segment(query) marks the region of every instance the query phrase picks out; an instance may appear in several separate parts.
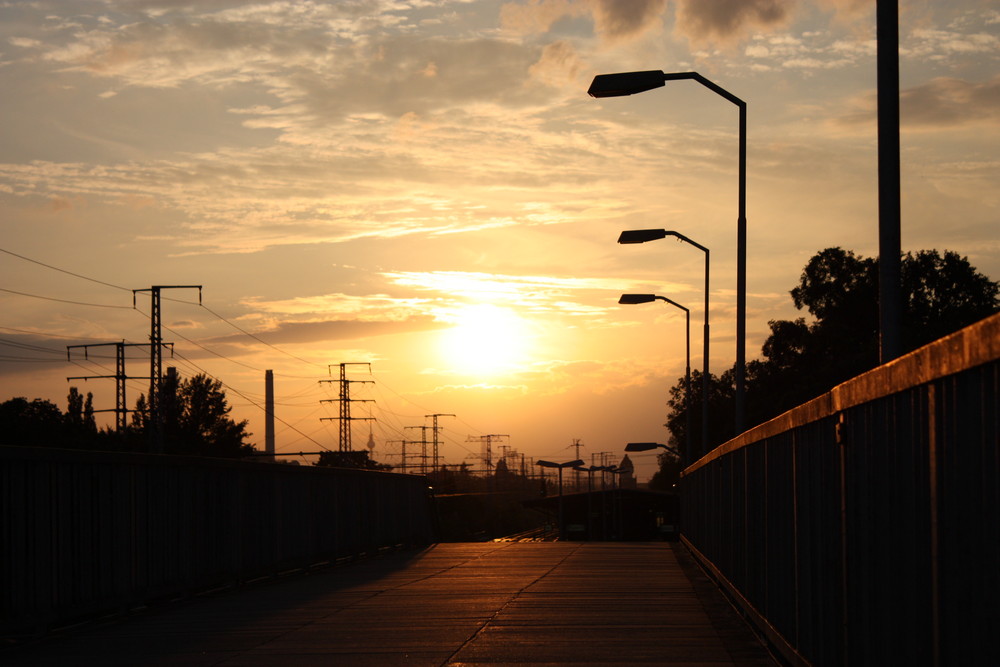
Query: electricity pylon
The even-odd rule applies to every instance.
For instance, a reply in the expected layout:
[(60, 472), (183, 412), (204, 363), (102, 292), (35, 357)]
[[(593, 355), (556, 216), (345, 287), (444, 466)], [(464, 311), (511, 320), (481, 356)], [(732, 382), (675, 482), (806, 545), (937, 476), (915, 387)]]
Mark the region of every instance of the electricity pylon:
[(149, 422), (148, 426), (151, 445), (151, 449), (156, 453), (163, 453), (162, 422), (162, 416), (160, 408), (160, 396), (162, 385), (162, 324), (161, 291), (165, 289), (197, 289), (199, 297), (199, 306), (202, 300), (202, 285), (161, 285), (148, 288), (132, 290), (133, 294), (133, 308), (136, 303), (136, 294), (140, 292), (149, 292), (151, 297), (151, 307), (150, 316), (151, 322), (150, 345), (150, 383), (147, 404), (149, 412)]
[[(77, 376), (67, 377), (67, 381), (81, 379), (85, 380), (94, 379), (116, 379), (116, 406), (113, 410), (109, 409), (95, 410), (95, 412), (105, 412), (114, 411), (116, 416), (116, 432), (120, 433), (124, 431), (126, 427), (127, 413), (130, 411), (127, 406), (126, 395), (126, 379), (149, 379), (148, 377), (134, 376), (127, 376), (125, 369), (125, 347), (144, 347), (148, 344), (138, 343), (128, 343), (123, 342), (71, 345), (67, 346), (67, 360), (71, 362), (71, 350), (79, 348), (84, 349), (84, 359), (89, 359), (88, 353), (90, 347), (97, 347), (116, 346), (116, 370), (114, 375)], [(173, 343), (161, 343), (165, 346), (169, 346), (172, 350)]]
[[(339, 380), (319, 380), (320, 383), (339, 382), (339, 399), (324, 399), (319, 402), (339, 402), (339, 417), (321, 418), (321, 421), (339, 421), (339, 435), (338, 439), (339, 451), (344, 452), (353, 451), (352, 447), (351, 420), (363, 420), (374, 421), (373, 417), (352, 417), (350, 406), (351, 402), (374, 402), (366, 399), (350, 399), (350, 383), (373, 383), (373, 381), (363, 380), (349, 380), (346, 376), (346, 367), (350, 365), (367, 365), (370, 373), (371, 364), (367, 362), (343, 362), (339, 364), (340, 374)], [(328, 365), (328, 371), (333, 365)]]
[(448, 413), (436, 413), (429, 415), (425, 415), (425, 419), (428, 417), (432, 419), (432, 471), (436, 471), (440, 468), (439, 447), (439, 430), (438, 417), (455, 417), (456, 415)]

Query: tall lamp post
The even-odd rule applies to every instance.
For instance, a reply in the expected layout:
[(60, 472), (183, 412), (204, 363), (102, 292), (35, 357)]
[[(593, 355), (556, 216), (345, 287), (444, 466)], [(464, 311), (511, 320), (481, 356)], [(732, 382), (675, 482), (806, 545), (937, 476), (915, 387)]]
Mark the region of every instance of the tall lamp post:
[(696, 72), (666, 73), (658, 70), (597, 75), (587, 93), (596, 98), (626, 96), (664, 86), (665, 82), (679, 80), (694, 80), (737, 106), (739, 111), (739, 163), (738, 186), (737, 256), (737, 293), (735, 418), (736, 434), (742, 433), (745, 425), (745, 369), (746, 309), (746, 117), (747, 103)]
[[(629, 230), (621, 232), (618, 240), (618, 244), (632, 244), (643, 243), (672, 236), (703, 251), (705, 256), (704, 283), (703, 345), (702, 391), (703, 395), (702, 410), (702, 436), (701, 455), (707, 454), (708, 448), (708, 404), (710, 368), (709, 361), (710, 332), (709, 317), (709, 287), (710, 253), (709, 249), (678, 232), (669, 230), (657, 229), (646, 229), (642, 230)], [(689, 447), (687, 454), (692, 455)]]
[(902, 354), (902, 336), (901, 329), (903, 305), (901, 285), (901, 240), (899, 94), (899, 63), (898, 0), (876, 0), (878, 169), (879, 284), (878, 293), (880, 332), (879, 341), (880, 363), (887, 363)]
[(573, 468), (584, 465), (584, 460), (577, 459), (572, 461), (561, 463), (557, 463), (545, 460), (540, 460), (536, 461), (537, 465), (542, 467), (558, 469), (558, 520), (559, 540), (566, 540), (563, 507), (563, 470), (566, 468)]
[[(687, 459), (692, 454), (691, 419), (692, 407), (691, 392), (690, 343), (690, 310), (666, 297), (650, 294), (622, 294), (619, 300), (619, 304), (625, 304), (629, 305), (647, 303), (657, 300), (665, 301), (684, 311), (686, 319), (686, 363), (685, 386), (685, 401), (686, 423), (685, 454), (682, 458), (682, 464), (686, 467)], [(707, 425), (707, 393), (703, 391), (703, 419), (702, 452), (703, 454), (707, 444), (705, 429)]]

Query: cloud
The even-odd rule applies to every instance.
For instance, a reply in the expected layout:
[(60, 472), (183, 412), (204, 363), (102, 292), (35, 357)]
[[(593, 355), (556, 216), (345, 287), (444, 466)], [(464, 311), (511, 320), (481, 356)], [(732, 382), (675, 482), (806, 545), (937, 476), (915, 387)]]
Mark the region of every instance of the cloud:
[(563, 314), (593, 317), (602, 315), (612, 307), (593, 307), (579, 302), (581, 295), (590, 295), (623, 292), (634, 286), (634, 281), (608, 278), (569, 278), (549, 276), (523, 276), (454, 271), (431, 271), (427, 272), (388, 272), (384, 276), (397, 286), (409, 287), (422, 292), (435, 292), (446, 295), (453, 299), (465, 299), (475, 303), (486, 302), (496, 304), (516, 306), (529, 311), (556, 310)]
[(874, 57), (876, 48), (875, 41), (866, 39), (852, 40), (838, 39), (831, 41), (827, 32), (812, 32), (797, 36), (786, 33), (754, 35), (750, 42), (744, 49), (743, 54), (751, 60), (753, 68), (759, 70), (801, 70), (807, 72), (818, 70), (831, 70), (855, 65), (861, 59)]
[[(901, 41), (900, 56), (924, 61), (928, 60), (942, 62), (955, 57), (972, 56), (979, 54), (996, 54), (1000, 49), (1000, 38), (993, 34), (978, 32), (962, 32), (952, 29), (939, 29), (922, 28), (914, 30)], [(971, 28), (982, 27), (977, 25)]]
[[(340, 122), (353, 113), (377, 113), (395, 117), (475, 102), (519, 105), (532, 98), (525, 84), (529, 67), (539, 59), (539, 48), (492, 37), (471, 36), (464, 39), (414, 36), (394, 27), (400, 20), (399, 7), (376, 7), (369, 11), (339, 3), (276, 3), (199, 14), (192, 10), (120, 25), (97, 25), (73, 33), (63, 43), (46, 46), (40, 58), (62, 66), (66, 70), (114, 79), (121, 85), (148, 88), (178, 88), (190, 83), (222, 89), (235, 86), (258, 85), (283, 102), (279, 110), (260, 105), (253, 108), (264, 117), (260, 127), (276, 127), (276, 120), (321, 126)], [(621, 29), (627, 19), (618, 18), (615, 29)], [(542, 91), (536, 91), (535, 100), (545, 99)]]
[(502, 40), (486, 38), (451, 39), (392, 36), (373, 45), (370, 54), (357, 54), (350, 66), (329, 71), (316, 69), (292, 74), (281, 84), (285, 88), (278, 93), (287, 101), (302, 103), (306, 112), (318, 125), (339, 121), (352, 114), (375, 113), (398, 118), (409, 113), (421, 114), (468, 104), (494, 104), (502, 106), (520, 106), (545, 99), (543, 91), (532, 92), (526, 85), (529, 69), (539, 58), (539, 50)]
[(548, 44), (543, 48), (541, 58), (529, 68), (531, 75), (537, 79), (557, 85), (570, 84), (576, 84), (578, 76), (583, 68), (582, 60), (570, 44), (564, 41), (559, 41)]
[(589, 16), (593, 22), (595, 33), (606, 42), (619, 42), (634, 38), (654, 27), (658, 27), (667, 4), (665, 0), (630, 0), (626, 2), (619, 0), (528, 0), (524, 2), (510, 2), (501, 7), (501, 25), (507, 30), (522, 34), (537, 34), (549, 31), (556, 22), (567, 17)]
[(795, 4), (794, 0), (677, 0), (677, 30), (695, 43), (732, 43), (743, 37), (751, 30), (771, 30), (785, 25), (790, 21), (792, 10)]
[(830, 9), (834, 11), (843, 19), (851, 19), (870, 14), (874, 9), (875, 3), (870, 0), (819, 0), (819, 5)]
[[(335, 340), (352, 340), (387, 335), (435, 330), (445, 328), (451, 325), (439, 322), (428, 316), (417, 316), (401, 321), (384, 320), (380, 321), (343, 320), (307, 322), (282, 322), (271, 330), (254, 334), (256, 338), (268, 344), (275, 345), (301, 344)], [(207, 345), (242, 344), (254, 344), (253, 340), (242, 334), (234, 334), (200, 341)]]
[(597, 0), (594, 7), (595, 25), (597, 33), (608, 40), (615, 41), (640, 34), (652, 26), (656, 25), (666, 6), (666, 0), (635, 0), (628, 2), (622, 2), (618, 0)]
[[(900, 92), (900, 127), (915, 130), (959, 129), (984, 124), (995, 126), (1000, 125), (1000, 75), (986, 82), (971, 82), (949, 77), (939, 77)], [(873, 127), (877, 117), (877, 93), (872, 91), (851, 101), (852, 110), (836, 121), (836, 125), (846, 128), (861, 126)]]

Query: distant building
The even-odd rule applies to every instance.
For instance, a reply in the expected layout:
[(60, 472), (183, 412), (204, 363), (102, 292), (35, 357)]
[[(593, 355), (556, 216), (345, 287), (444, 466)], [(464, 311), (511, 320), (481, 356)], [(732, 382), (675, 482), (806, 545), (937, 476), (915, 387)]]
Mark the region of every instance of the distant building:
[(619, 471), (619, 488), (628, 489), (638, 489), (637, 480), (634, 473), (634, 466), (627, 453), (617, 467)]

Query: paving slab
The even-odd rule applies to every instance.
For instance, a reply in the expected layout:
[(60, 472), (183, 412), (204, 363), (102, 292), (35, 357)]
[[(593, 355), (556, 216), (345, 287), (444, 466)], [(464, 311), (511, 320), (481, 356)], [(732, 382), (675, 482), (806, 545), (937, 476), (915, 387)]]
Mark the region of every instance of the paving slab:
[(127, 617), (65, 631), (33, 643), (0, 652), (0, 664), (9, 665), (513, 665), (619, 665), (638, 664), (764, 667), (775, 665), (767, 651), (684, 550), (677, 543), (504, 543), (440, 544), (418, 552), (401, 552), (362, 562), (159, 606)]

